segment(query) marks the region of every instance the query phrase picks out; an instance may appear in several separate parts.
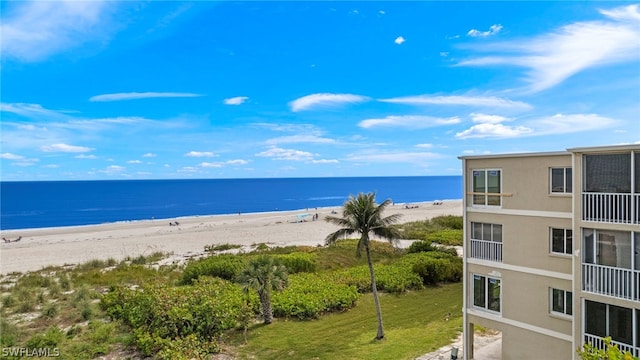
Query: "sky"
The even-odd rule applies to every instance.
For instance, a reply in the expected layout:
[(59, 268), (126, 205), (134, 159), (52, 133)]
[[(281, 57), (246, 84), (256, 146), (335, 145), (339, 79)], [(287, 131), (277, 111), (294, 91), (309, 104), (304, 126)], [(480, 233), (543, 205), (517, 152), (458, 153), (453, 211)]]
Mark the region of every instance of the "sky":
[(244, 2), (122, 2), (1, 1), (0, 171), (4, 181), (149, 179), (461, 175), (460, 156), (505, 153), (560, 151), (574, 147), (640, 143), (640, 5), (632, 2), (542, 2), (423, 1), (401, 2), (256, 1)]

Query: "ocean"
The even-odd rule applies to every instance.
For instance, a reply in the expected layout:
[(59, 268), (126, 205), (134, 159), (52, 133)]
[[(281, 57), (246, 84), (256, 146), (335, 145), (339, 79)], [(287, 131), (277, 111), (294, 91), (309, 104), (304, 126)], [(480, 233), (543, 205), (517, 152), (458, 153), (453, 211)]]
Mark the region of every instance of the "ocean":
[(378, 203), (390, 198), (394, 203), (405, 203), (462, 198), (462, 176), (428, 176), (424, 177), (363, 177), (236, 179), (77, 181), (0, 182), (0, 230), (86, 225), (139, 220), (176, 218), (176, 217), (294, 210), (342, 205), (349, 195), (361, 192), (375, 192)]

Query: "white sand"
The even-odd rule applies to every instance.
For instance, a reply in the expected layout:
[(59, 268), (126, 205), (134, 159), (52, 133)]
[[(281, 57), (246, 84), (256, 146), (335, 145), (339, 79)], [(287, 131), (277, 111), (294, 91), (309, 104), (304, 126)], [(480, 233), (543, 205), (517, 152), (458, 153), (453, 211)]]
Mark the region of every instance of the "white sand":
[[(150, 254), (157, 251), (173, 254), (173, 260), (203, 254), (205, 245), (231, 243), (247, 247), (253, 244), (266, 243), (272, 246), (301, 245), (315, 246), (324, 244), (325, 237), (333, 231), (338, 230), (336, 226), (322, 220), (334, 210), (340, 212), (340, 207), (281, 212), (209, 216), (73, 227), (3, 231), (1, 236), (10, 239), (22, 238), (20, 242), (0, 243), (0, 273), (35, 271), (50, 265), (78, 264), (95, 259), (105, 260), (111, 258), (116, 260)], [(385, 215), (398, 213), (403, 215), (400, 222), (423, 220), (441, 215), (462, 215), (462, 200), (453, 200), (437, 205), (430, 203), (416, 203), (417, 207), (406, 209), (404, 204), (396, 204), (388, 208)], [(312, 221), (312, 216), (306, 217), (304, 222), (297, 222), (297, 214), (319, 214), (319, 221)], [(180, 226), (169, 226), (169, 222), (178, 220)]]

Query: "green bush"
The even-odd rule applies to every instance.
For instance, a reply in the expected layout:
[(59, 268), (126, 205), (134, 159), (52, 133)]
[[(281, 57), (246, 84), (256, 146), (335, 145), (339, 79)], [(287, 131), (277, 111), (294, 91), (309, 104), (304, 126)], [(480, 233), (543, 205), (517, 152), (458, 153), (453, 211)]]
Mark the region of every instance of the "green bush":
[(425, 240), (445, 245), (455, 245), (462, 246), (463, 242), (463, 230), (459, 229), (444, 229), (440, 230), (427, 234)]
[[(190, 286), (171, 287), (163, 284), (148, 284), (137, 290), (121, 287), (115, 288), (103, 297), (102, 304), (108, 314), (113, 318), (118, 319), (135, 330), (137, 346), (148, 356), (171, 349), (171, 340), (195, 336), (201, 341), (208, 344), (225, 330), (237, 327), (247, 296), (239, 285), (217, 278), (204, 277), (197, 280)], [(251, 309), (258, 309), (257, 297), (250, 297)]]
[(462, 216), (448, 215), (444, 215), (442, 216), (434, 217), (429, 221), (434, 225), (442, 228), (462, 230), (464, 222)]
[(406, 255), (401, 261), (401, 264), (411, 268), (414, 273), (420, 276), (423, 283), (431, 285), (443, 282), (459, 282), (462, 278), (462, 259), (456, 256), (451, 255), (444, 252), (436, 251), (431, 252), (423, 252)]
[(30, 338), (26, 343), (26, 347), (33, 349), (34, 348), (54, 348), (58, 346), (65, 338), (65, 334), (59, 328), (55, 326), (51, 326), (44, 334), (37, 334)]
[(355, 302), (359, 296), (358, 292), (355, 286), (335, 282), (332, 276), (326, 274), (304, 273), (294, 274), (289, 276), (289, 286), (282, 291), (273, 293), (272, 304), (275, 317), (295, 317), (301, 319), (313, 319), (317, 318), (324, 313), (338, 311), (343, 311), (354, 306)]
[(288, 274), (293, 274), (303, 272), (312, 272), (316, 271), (316, 255), (312, 253), (292, 253), (288, 254), (274, 255), (274, 259), (280, 264), (286, 266)]
[(183, 272), (183, 276), (180, 282), (182, 284), (190, 284), (196, 279), (203, 275), (217, 277), (227, 280), (234, 280), (246, 265), (247, 261), (246, 257), (234, 255), (218, 255), (196, 260), (188, 263)]
[[(411, 289), (418, 289), (422, 288), (422, 280), (417, 274), (412, 271), (412, 268), (400, 263), (395, 264), (385, 265), (374, 264), (374, 270), (376, 278), (377, 290), (399, 293)], [(370, 273), (367, 265), (363, 265), (340, 270), (333, 272), (333, 280), (338, 283), (343, 283), (355, 286), (359, 292), (368, 292), (372, 291)]]
[(457, 250), (454, 248), (437, 245), (434, 245), (431, 241), (419, 240), (420, 241), (415, 241), (411, 244), (407, 250), (407, 253), (412, 254), (410, 253), (429, 252), (436, 251), (446, 253), (453, 256), (458, 256)]

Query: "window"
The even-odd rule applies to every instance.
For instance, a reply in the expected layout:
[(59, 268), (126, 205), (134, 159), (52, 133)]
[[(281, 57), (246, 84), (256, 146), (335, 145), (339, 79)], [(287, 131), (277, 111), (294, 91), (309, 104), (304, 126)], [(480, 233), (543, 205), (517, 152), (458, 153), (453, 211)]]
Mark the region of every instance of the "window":
[[(626, 344), (633, 345), (633, 309), (608, 304), (585, 300), (585, 310), (584, 314), (585, 326), (585, 333), (601, 337), (611, 336), (612, 340)], [(640, 329), (636, 329), (636, 333)], [(638, 317), (638, 312), (635, 317)]]
[(572, 254), (572, 229), (563, 229), (551, 228), (551, 252), (557, 254)]
[[(473, 197), (473, 205), (501, 206), (501, 199), (500, 195), (501, 189), (501, 170), (493, 169), (489, 170), (472, 170), (472, 190), (474, 194)], [(490, 195), (495, 194), (497, 195)]]
[(567, 291), (553, 288), (551, 290), (551, 312), (572, 316), (572, 292)]
[(502, 225), (485, 223), (479, 223), (471, 222), (472, 239), (477, 240), (491, 241), (498, 242), (502, 242)]
[(551, 168), (551, 193), (572, 193), (572, 170), (569, 166), (569, 168)]
[(583, 229), (583, 262), (590, 264), (594, 264), (620, 268), (633, 269), (635, 266), (631, 263), (639, 261), (635, 254), (635, 250), (632, 257), (632, 233), (624, 231), (603, 230), (595, 229)]
[(584, 186), (586, 192), (609, 193), (631, 193), (631, 153), (625, 153), (622, 154), (585, 155)]
[(501, 280), (499, 279), (484, 276), (473, 274), (473, 306), (497, 312), (501, 312)]

